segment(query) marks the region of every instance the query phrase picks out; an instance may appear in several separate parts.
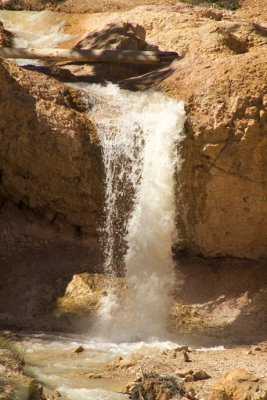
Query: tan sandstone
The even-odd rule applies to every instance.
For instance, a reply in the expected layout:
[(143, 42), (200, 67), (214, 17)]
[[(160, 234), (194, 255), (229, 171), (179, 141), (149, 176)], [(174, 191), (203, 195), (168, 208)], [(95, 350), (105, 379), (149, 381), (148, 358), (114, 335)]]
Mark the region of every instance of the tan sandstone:
[(262, 378), (258, 378), (250, 372), (244, 369), (238, 368), (227, 373), (213, 386), (211, 399), (214, 400), (267, 400), (267, 381)]
[[(168, 6), (141, 6), (127, 12), (79, 16), (81, 36), (105, 29), (111, 22), (138, 24), (145, 28), (147, 44), (166, 50), (173, 50), (184, 56), (182, 60), (171, 65), (155, 79), (156, 73), (141, 78), (133, 85), (142, 89), (153, 86), (170, 96), (184, 100), (187, 113), (186, 136), (182, 150), (184, 161), (181, 175), (177, 179), (177, 201), (179, 240), (175, 248), (179, 266), (177, 289), (171, 313), (171, 324), (175, 333), (222, 336), (229, 340), (243, 338), (248, 341), (264, 337), (266, 330), (266, 263), (267, 223), (266, 163), (267, 97), (265, 13), (257, 14), (241, 10), (235, 13), (179, 4)], [(79, 92), (40, 74), (23, 70), (8, 62), (0, 61), (0, 113), (6, 117), (0, 120), (1, 220), (0, 243), (1, 276), (5, 285), (0, 289), (6, 304), (0, 307), (1, 321), (9, 320), (12, 327), (19, 319), (22, 326), (31, 326), (32, 320), (44, 326), (36, 316), (53, 313), (74, 275), (86, 271), (99, 272), (102, 261), (97, 229), (102, 221), (104, 176), (99, 143), (93, 126), (85, 115), (86, 106)], [(51, 286), (56, 288), (51, 294)]]
[(99, 224), (99, 215), (101, 211), (103, 195), (103, 189), (99, 183), (103, 178), (103, 170), (101, 156), (101, 152), (93, 126), (83, 113), (86, 109), (86, 105), (77, 91), (37, 73), (25, 71), (12, 63), (3, 60), (0, 64), (0, 112), (1, 116), (0, 125), (0, 151), (1, 193), (3, 197), (11, 199), (21, 206), (26, 206), (43, 215), (49, 222), (65, 221), (78, 229), (94, 235)]

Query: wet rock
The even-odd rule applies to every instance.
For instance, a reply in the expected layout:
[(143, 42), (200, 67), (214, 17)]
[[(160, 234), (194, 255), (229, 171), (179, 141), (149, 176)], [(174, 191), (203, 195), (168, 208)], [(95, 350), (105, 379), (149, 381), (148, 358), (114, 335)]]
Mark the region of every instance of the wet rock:
[(249, 400), (267, 400), (267, 382), (265, 379), (256, 377), (250, 372), (244, 369), (234, 369), (226, 374), (220, 379), (216, 382), (212, 389), (212, 393), (211, 400), (240, 400), (244, 399)]
[(81, 353), (85, 351), (84, 347), (82, 346), (78, 346), (74, 351), (74, 353), (80, 354)]
[(101, 301), (102, 297), (105, 296), (106, 287), (109, 285), (113, 287), (116, 294), (120, 297), (126, 288), (126, 280), (123, 278), (117, 278), (106, 276), (103, 274), (94, 274), (84, 273), (82, 274), (75, 274), (67, 286), (64, 295), (58, 299), (56, 314), (59, 316), (81, 316), (93, 315), (96, 313)]

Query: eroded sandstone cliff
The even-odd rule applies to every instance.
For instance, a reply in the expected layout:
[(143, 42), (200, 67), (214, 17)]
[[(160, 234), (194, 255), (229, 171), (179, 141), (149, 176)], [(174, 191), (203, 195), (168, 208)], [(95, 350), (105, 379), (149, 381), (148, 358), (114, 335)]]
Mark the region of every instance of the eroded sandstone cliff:
[[(161, 71), (123, 82), (124, 86), (142, 90), (153, 85), (170, 96), (184, 100), (187, 113), (186, 134), (183, 151), (184, 159), (184, 167), (177, 188), (177, 207), (180, 218), (178, 223), (181, 234), (179, 247), (184, 248), (191, 253), (207, 256), (227, 256), (253, 259), (266, 258), (267, 227), (267, 189), (266, 172), (267, 164), (264, 155), (267, 149), (266, 133), (267, 129), (267, 75), (266, 63), (267, 37), (265, 23), (266, 11), (254, 18), (245, 20), (238, 15), (213, 9), (195, 8), (178, 4), (158, 13), (151, 6), (138, 20), (147, 30), (147, 38), (162, 49), (173, 49), (183, 56), (182, 60)], [(135, 22), (140, 9), (136, 9), (127, 14)]]
[[(246, 13), (242, 10), (236, 14), (210, 9), (195, 8), (179, 4), (174, 6), (141, 6), (129, 12), (106, 15), (81, 16), (81, 37), (86, 31), (90, 20), (90, 31), (103, 29), (110, 22), (140, 24), (147, 30), (147, 42), (162, 49), (177, 51), (184, 58), (173, 64), (164, 72), (149, 74), (125, 84), (131, 87), (143, 89), (153, 86), (170, 96), (184, 99), (187, 113), (186, 136), (182, 150), (184, 158), (183, 170), (177, 181), (177, 224), (180, 233), (176, 257), (186, 254), (202, 256), (193, 259), (185, 257), (179, 261), (179, 292), (172, 310), (173, 328), (187, 334), (196, 333), (242, 337), (248, 319), (250, 323), (249, 336), (253, 341), (262, 326), (261, 337), (266, 333), (266, 274), (265, 261), (267, 257), (267, 165), (265, 157), (267, 142), (267, 86), (265, 14)], [(97, 229), (102, 222), (104, 180), (101, 151), (94, 127), (85, 115), (87, 105), (77, 91), (35, 72), (26, 71), (7, 61), (0, 61), (0, 173), (1, 211), (0, 253), (2, 285), (0, 294), (5, 300), (0, 309), (0, 320), (8, 326), (34, 327), (63, 327), (55, 313), (58, 298), (63, 298), (65, 290), (74, 273), (87, 271), (96, 272), (102, 264)], [(234, 283), (227, 290), (229, 281)], [(220, 261), (214, 257), (225, 258)]]
[(78, 92), (47, 77), (33, 72), (29, 73), (11, 63), (2, 61), (0, 65), (0, 82), (1, 88), (0, 111), (1, 117), (0, 124), (1, 140), (0, 155), (1, 185), (0, 189), (3, 197), (12, 200), (21, 207), (25, 206), (44, 216), (51, 223), (64, 220), (76, 229), (78, 233), (84, 233), (94, 236), (99, 224), (99, 216), (102, 210), (103, 188), (100, 183), (103, 179), (103, 172), (100, 147), (93, 126), (84, 115), (87, 105), (83, 101)]

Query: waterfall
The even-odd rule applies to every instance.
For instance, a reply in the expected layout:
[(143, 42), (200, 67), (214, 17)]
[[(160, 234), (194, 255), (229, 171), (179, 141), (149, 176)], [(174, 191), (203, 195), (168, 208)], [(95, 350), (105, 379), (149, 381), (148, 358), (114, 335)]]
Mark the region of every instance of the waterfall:
[(113, 338), (126, 340), (133, 339), (143, 339), (153, 336), (161, 337), (166, 334), (166, 327), (170, 297), (170, 290), (175, 278), (171, 250), (172, 245), (176, 237), (176, 211), (174, 191), (175, 186), (174, 173), (180, 169), (182, 161), (178, 146), (183, 139), (183, 130), (185, 115), (183, 103), (167, 98), (159, 92), (129, 92), (109, 83), (105, 88), (98, 85), (87, 86), (87, 90), (95, 96), (96, 100), (90, 117), (94, 120), (101, 142), (106, 175), (105, 225), (102, 231), (106, 273), (116, 275), (124, 265), (129, 289), (123, 298), (117, 299), (110, 287), (108, 297), (105, 297), (100, 311), (102, 324)]

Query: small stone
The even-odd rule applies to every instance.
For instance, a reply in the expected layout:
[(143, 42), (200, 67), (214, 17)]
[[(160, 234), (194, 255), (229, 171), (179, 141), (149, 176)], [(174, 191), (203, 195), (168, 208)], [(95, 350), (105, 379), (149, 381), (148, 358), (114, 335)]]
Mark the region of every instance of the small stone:
[(253, 349), (256, 351), (262, 351), (262, 348), (258, 346)]
[(191, 361), (186, 351), (183, 351), (183, 355), (185, 363), (186, 362), (191, 362)]
[(85, 350), (82, 346), (78, 346), (74, 351), (74, 353), (80, 354), (81, 353), (85, 351)]
[(193, 382), (194, 381), (194, 377), (193, 376), (188, 374), (188, 375), (185, 376), (185, 382)]
[(196, 372), (193, 375), (194, 382), (195, 381), (210, 379), (212, 377), (210, 376), (203, 370), (200, 370)]

